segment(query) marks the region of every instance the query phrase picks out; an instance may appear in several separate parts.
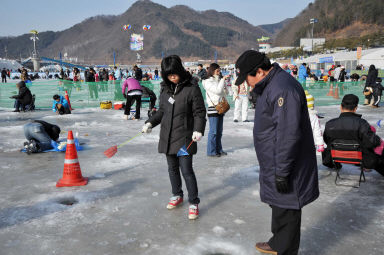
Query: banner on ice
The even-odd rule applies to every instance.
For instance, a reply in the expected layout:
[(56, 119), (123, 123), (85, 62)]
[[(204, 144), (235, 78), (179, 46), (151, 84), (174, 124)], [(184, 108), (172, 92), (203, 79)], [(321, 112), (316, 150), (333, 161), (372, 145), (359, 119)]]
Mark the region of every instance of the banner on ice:
[(144, 36), (141, 34), (132, 34), (131, 36), (130, 47), (132, 51), (139, 51), (143, 50), (143, 44)]

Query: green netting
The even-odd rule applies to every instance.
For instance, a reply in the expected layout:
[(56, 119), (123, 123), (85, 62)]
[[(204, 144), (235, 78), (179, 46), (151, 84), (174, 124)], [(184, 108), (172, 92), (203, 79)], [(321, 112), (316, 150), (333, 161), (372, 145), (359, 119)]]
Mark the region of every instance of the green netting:
[[(73, 108), (98, 107), (101, 101), (111, 100), (112, 102), (125, 100), (121, 92), (121, 81), (95, 82), (89, 83), (54, 80), (48, 80), (46, 81), (35, 81), (31, 84), (27, 85), (32, 93), (36, 95), (36, 100), (35, 104), (37, 108), (51, 108), (52, 104), (52, 96), (55, 94), (64, 95), (67, 90)], [(341, 83), (331, 82), (326, 83), (322, 82), (308, 82), (302, 85), (306, 89), (314, 96), (316, 105), (320, 106), (340, 104), (343, 95), (351, 93), (359, 96), (361, 103), (364, 97), (362, 93), (365, 82), (345, 82)], [(14, 100), (8, 97), (17, 94), (16, 82), (0, 84), (0, 107), (11, 108), (14, 106)], [(154, 91), (158, 96), (160, 91), (160, 81), (147, 81), (141, 83)], [(228, 96), (229, 103), (233, 106), (232, 96)], [(205, 92), (200, 83), (203, 94), (205, 100)]]

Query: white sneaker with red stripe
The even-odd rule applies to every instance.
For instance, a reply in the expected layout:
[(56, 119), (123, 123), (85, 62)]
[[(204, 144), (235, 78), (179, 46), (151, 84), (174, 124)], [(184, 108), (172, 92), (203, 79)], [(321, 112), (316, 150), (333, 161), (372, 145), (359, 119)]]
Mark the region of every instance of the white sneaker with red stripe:
[(198, 218), (199, 214), (198, 206), (197, 204), (193, 205), (195, 204), (191, 204), (189, 207), (189, 214), (188, 218), (191, 220), (194, 220)]
[(175, 197), (171, 197), (169, 202), (167, 206), (167, 210), (168, 209), (170, 210), (175, 208), (179, 205), (183, 203), (183, 197), (179, 196), (173, 196)]

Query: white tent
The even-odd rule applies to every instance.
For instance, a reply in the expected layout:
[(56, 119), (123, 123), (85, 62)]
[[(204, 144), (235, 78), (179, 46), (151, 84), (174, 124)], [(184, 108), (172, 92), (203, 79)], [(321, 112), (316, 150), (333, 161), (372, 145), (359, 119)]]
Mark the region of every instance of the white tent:
[(371, 52), (367, 54), (363, 54), (361, 59), (359, 60), (359, 64), (362, 64), (367, 67), (371, 65), (371, 64), (375, 65), (376, 68), (380, 69), (384, 69), (384, 48), (380, 48), (375, 51)]

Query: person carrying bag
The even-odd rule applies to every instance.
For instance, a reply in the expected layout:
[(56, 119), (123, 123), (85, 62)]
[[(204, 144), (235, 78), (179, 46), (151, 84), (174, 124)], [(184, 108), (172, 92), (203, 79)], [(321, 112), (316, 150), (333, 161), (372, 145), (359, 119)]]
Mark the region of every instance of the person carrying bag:
[(228, 154), (223, 151), (221, 141), (223, 129), (223, 122), (224, 114), (228, 111), (230, 107), (226, 99), (227, 89), (225, 85), (225, 79), (230, 76), (226, 76), (220, 79), (220, 67), (217, 63), (212, 63), (208, 69), (207, 79), (203, 80), (203, 86), (206, 91), (206, 95), (208, 108), (207, 112), (209, 121), (209, 130), (207, 146), (207, 155), (211, 157), (218, 157), (223, 156)]

